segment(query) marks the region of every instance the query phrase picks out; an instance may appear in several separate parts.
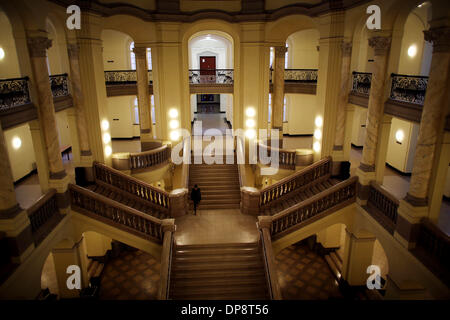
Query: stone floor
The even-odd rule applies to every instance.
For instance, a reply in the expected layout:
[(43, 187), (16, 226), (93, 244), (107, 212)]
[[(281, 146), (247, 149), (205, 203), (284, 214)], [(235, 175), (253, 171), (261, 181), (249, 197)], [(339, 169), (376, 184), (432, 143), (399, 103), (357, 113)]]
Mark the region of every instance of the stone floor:
[(159, 282), (160, 278), (160, 262), (156, 259), (147, 253), (139, 250), (133, 250), (129, 251), (122, 251), (117, 258), (110, 258), (105, 267), (102, 275), (99, 295), (101, 300), (156, 300), (158, 295)]
[(317, 254), (309, 249), (307, 245), (299, 243), (283, 249), (276, 257), (276, 263), (278, 274), (278, 279), (282, 295), (284, 300), (323, 300), (343, 298), (339, 290), (337, 282), (333, 276), (325, 260)]
[(225, 114), (219, 113), (213, 113), (209, 114), (205, 113), (199, 113), (195, 115), (196, 119), (193, 124), (193, 129), (194, 135), (213, 135), (211, 136), (220, 135), (225, 135), (229, 126), (225, 121), (226, 117)]

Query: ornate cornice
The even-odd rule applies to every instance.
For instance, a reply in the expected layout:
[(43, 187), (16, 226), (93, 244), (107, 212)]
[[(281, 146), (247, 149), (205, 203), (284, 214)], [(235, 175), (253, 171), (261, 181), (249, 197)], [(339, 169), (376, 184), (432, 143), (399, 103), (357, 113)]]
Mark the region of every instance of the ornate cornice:
[(46, 51), (50, 48), (52, 44), (52, 40), (49, 39), (45, 37), (33, 37), (31, 38), (27, 38), (27, 42), (29, 51), (31, 57), (46, 57), (47, 53)]
[(136, 58), (143, 59), (147, 58), (146, 57), (147, 48), (145, 47), (134, 47), (133, 49), (134, 55), (135, 53)]
[(374, 48), (375, 55), (382, 56), (382, 55), (386, 55), (389, 50), (391, 42), (391, 38), (389, 37), (379, 36), (376, 36), (369, 38), (368, 42), (370, 47)]
[(449, 52), (450, 50), (450, 27), (438, 27), (440, 28), (435, 28), (428, 30), (423, 31), (424, 33), (424, 38), (425, 40), (433, 43), (433, 52)]
[(342, 55), (346, 57), (347, 57), (351, 56), (352, 50), (352, 43), (350, 42), (343, 42), (341, 43)]
[(77, 59), (79, 54), (79, 49), (80, 49), (78, 44), (72, 43), (68, 43), (67, 45), (67, 49), (69, 58), (73, 58)]

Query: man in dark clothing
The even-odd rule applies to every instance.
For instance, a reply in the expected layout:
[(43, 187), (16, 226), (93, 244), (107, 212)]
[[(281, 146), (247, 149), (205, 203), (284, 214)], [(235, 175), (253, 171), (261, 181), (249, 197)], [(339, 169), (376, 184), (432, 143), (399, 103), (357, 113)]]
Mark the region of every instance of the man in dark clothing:
[(201, 192), (199, 187), (198, 189), (197, 183), (192, 190), (191, 193), (191, 200), (193, 201), (194, 205), (194, 215), (196, 215), (196, 210), (197, 206), (201, 200)]

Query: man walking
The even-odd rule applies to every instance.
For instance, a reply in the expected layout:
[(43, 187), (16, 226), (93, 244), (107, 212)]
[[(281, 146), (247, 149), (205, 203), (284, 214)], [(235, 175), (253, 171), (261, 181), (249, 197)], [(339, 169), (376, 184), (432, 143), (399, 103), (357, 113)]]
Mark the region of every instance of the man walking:
[(193, 201), (194, 205), (194, 215), (196, 215), (196, 210), (197, 206), (201, 200), (201, 194), (200, 187), (199, 189), (196, 183), (194, 186), (194, 187), (191, 192), (191, 200)]

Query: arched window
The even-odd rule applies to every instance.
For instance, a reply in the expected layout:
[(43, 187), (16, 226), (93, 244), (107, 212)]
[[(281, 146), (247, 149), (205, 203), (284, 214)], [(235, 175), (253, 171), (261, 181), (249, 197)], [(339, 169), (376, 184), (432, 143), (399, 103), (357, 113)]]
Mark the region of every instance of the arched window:
[[(135, 53), (133, 52), (134, 46), (134, 42), (131, 42), (129, 47), (130, 55), (130, 62), (131, 70), (136, 70), (136, 64)], [(152, 70), (152, 65), (151, 52), (151, 48), (147, 48), (147, 54), (148, 70)]]
[(272, 96), (269, 92), (268, 105), (268, 123), (272, 122), (271, 121), (271, 106), (272, 100)]
[(287, 43), (286, 44), (285, 60), (285, 69), (289, 68), (288, 67), (288, 51), (289, 47)]
[(273, 67), (274, 55), (274, 47), (270, 47), (270, 69), (274, 68)]
[(155, 114), (155, 110), (154, 95), (151, 95), (151, 111), (152, 123), (155, 124), (156, 124)]
[(139, 124), (139, 114), (138, 101), (137, 96), (134, 100), (133, 111), (133, 123), (135, 124)]
[(283, 122), (287, 122), (287, 100), (285, 95), (284, 97), (283, 113)]

